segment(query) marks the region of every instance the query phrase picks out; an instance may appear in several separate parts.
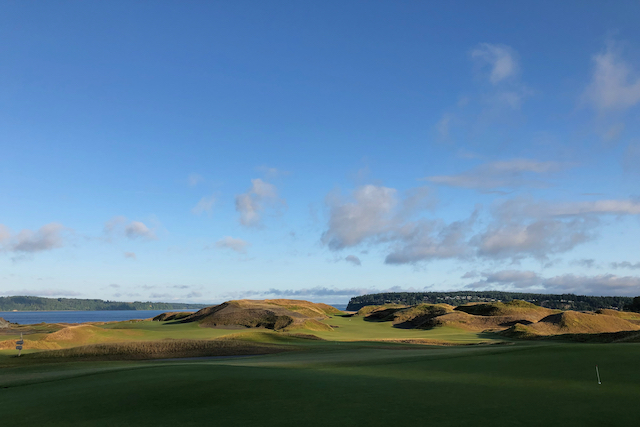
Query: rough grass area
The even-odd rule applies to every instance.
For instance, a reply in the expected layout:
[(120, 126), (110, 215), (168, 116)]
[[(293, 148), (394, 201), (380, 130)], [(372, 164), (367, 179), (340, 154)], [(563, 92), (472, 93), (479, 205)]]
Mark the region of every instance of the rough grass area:
[(386, 304), (384, 305), (369, 305), (362, 308), (356, 312), (355, 316), (360, 316), (365, 317), (376, 311), (389, 310), (396, 310), (408, 307), (406, 305), (394, 304)]
[(155, 321), (173, 321), (183, 319), (195, 313), (193, 312), (166, 312), (164, 313), (159, 314), (161, 315), (156, 316), (151, 320)]
[(227, 340), (170, 340), (143, 342), (110, 343), (90, 345), (58, 350), (33, 353), (23, 356), (29, 359), (69, 359), (76, 360), (80, 359), (87, 360), (138, 360), (172, 358), (252, 355), (278, 353), (291, 350), (291, 347), (276, 346), (242, 340), (225, 339)]
[(505, 302), (470, 304), (456, 307), (455, 310), (464, 312), (469, 314), (481, 316), (503, 316), (517, 314), (534, 314), (544, 316), (555, 312), (555, 311), (527, 302), (519, 300), (512, 300), (514, 301)]

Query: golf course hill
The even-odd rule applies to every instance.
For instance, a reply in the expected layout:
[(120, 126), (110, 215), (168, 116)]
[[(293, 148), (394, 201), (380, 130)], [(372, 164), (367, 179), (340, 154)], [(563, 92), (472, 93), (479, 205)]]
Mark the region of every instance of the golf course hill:
[(562, 311), (545, 308), (524, 301), (514, 300), (509, 302), (483, 303), (474, 303), (456, 306), (445, 304), (420, 304), (412, 306), (393, 304), (366, 306), (360, 309), (354, 316), (363, 317), (365, 321), (378, 322), (391, 322), (394, 328), (416, 329), (429, 329), (446, 326), (477, 332), (496, 332), (516, 338), (529, 338), (568, 334), (596, 334), (640, 330), (640, 314), (636, 313), (611, 310), (598, 310), (593, 312)]
[(294, 329), (304, 329), (314, 331), (327, 331), (332, 330), (331, 326), (321, 322), (333, 315), (343, 313), (330, 305), (300, 300), (278, 299), (271, 300), (232, 300), (215, 306), (207, 307), (185, 316), (185, 313), (164, 313), (152, 318), (158, 321), (173, 321), (181, 323), (188, 323), (197, 322), (201, 327), (216, 328), (262, 328), (281, 331), (286, 331)]

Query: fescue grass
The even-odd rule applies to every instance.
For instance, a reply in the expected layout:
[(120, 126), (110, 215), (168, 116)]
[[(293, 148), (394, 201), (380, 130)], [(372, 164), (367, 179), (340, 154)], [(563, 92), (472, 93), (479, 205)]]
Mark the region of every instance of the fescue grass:
[(171, 358), (229, 356), (267, 354), (289, 351), (293, 348), (263, 344), (255, 341), (229, 339), (223, 340), (168, 340), (158, 341), (128, 342), (118, 343), (106, 343), (75, 347), (67, 349), (47, 351), (25, 355), (26, 359), (48, 360), (52, 359), (79, 360), (139, 360)]

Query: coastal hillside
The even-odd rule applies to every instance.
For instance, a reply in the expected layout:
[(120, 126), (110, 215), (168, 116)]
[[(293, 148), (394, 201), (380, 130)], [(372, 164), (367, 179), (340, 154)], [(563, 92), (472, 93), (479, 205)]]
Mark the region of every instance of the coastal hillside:
[[(591, 311), (602, 309), (629, 310), (634, 311), (633, 299), (629, 297), (613, 296), (591, 296), (568, 294), (544, 294), (496, 291), (457, 291), (453, 292), (398, 292), (370, 294), (352, 297), (347, 307), (347, 311), (356, 311), (366, 306), (391, 304), (416, 305), (425, 303), (432, 304), (439, 304), (444, 303), (458, 306), (464, 304), (478, 302), (492, 303), (497, 302), (506, 302), (516, 300), (526, 301), (536, 305), (552, 309)], [(636, 308), (640, 311), (640, 297)]]
[(0, 297), (0, 311), (61, 311), (66, 310), (89, 311), (118, 310), (161, 310), (184, 309), (198, 309), (208, 306), (204, 304), (167, 303), (157, 302), (126, 302), (106, 301), (98, 299), (51, 298), (31, 296), (10, 296), (8, 297)]

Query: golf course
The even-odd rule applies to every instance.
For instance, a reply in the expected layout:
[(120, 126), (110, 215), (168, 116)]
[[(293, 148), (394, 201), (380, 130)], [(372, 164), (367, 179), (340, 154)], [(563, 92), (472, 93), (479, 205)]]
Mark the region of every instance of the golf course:
[[(635, 335), (607, 343), (583, 343), (565, 339), (514, 339), (505, 334), (444, 325), (425, 329), (395, 327), (393, 322), (371, 320), (376, 308), (350, 314), (332, 310), (311, 329), (223, 326), (203, 326), (203, 314), (198, 322), (164, 321), (153, 320), (71, 325), (17, 325), (3, 332), (1, 343), (16, 341), (23, 333), (25, 344), (20, 358), (14, 348), (0, 349), (0, 412), (5, 420), (19, 420), (20, 425), (39, 426), (185, 425), (282, 426), (370, 425), (377, 426), (401, 424), (451, 426), (470, 424), (531, 426), (548, 425), (632, 425), (636, 418), (635, 403), (640, 395), (640, 346)], [(287, 302), (289, 308), (312, 317), (311, 309), (324, 309), (305, 302), (295, 306)], [(256, 304), (252, 303), (233, 313), (256, 313)], [(602, 381), (598, 385), (596, 364)], [(300, 316), (300, 325), (310, 325)]]

